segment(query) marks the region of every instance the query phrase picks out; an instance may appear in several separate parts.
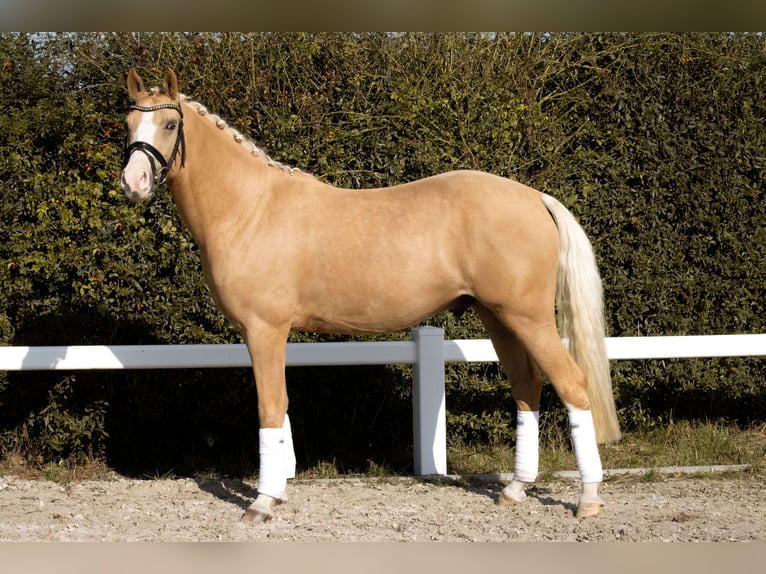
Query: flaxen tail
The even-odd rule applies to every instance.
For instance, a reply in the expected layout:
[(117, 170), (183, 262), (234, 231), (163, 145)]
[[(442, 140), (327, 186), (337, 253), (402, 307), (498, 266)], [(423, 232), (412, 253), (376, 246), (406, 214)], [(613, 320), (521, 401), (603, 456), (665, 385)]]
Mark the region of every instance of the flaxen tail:
[(603, 302), (603, 289), (591, 243), (569, 210), (553, 197), (543, 194), (543, 202), (557, 224), (560, 238), (560, 255), (556, 294), (556, 299), (559, 335), (564, 339), (568, 339), (568, 349), (574, 360), (584, 372), (588, 386), (588, 392), (597, 440), (602, 443), (616, 441), (621, 437), (612, 388), (608, 358), (606, 353)]

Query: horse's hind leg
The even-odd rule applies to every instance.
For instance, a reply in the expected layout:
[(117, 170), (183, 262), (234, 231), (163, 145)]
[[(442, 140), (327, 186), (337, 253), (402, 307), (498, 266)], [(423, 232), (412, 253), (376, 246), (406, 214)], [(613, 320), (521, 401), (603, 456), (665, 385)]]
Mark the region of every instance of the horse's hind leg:
[(571, 434), (583, 487), (582, 495), (578, 503), (577, 518), (583, 518), (600, 513), (604, 504), (598, 493), (598, 485), (602, 480), (603, 474), (587, 392), (587, 383), (584, 375), (564, 346), (555, 327), (552, 314), (548, 318), (546, 313), (536, 314), (529, 312), (533, 307), (526, 307), (528, 313), (504, 313), (500, 310), (495, 311), (499, 323), (507, 328), (512, 332), (534, 362), (550, 380), (559, 397), (567, 409), (569, 417)]
[(542, 386), (542, 376), (521, 342), (512, 332), (502, 325), (492, 313), (480, 303), (475, 308), (487, 331), (502, 365), (512, 385), (512, 394), (517, 406), (515, 459), (513, 480), (501, 493), (498, 504), (512, 504), (521, 502), (526, 498), (525, 487), (536, 480), (539, 466), (539, 409)]
[(598, 495), (598, 484), (604, 479), (587, 392), (587, 382), (583, 373), (564, 346), (552, 321), (548, 322), (536, 322), (524, 317), (510, 321), (511, 327), (523, 343), (530, 355), (550, 380), (568, 412), (571, 434), (578, 466), (583, 486), (582, 494), (578, 504), (577, 517), (583, 518), (601, 513), (604, 502)]

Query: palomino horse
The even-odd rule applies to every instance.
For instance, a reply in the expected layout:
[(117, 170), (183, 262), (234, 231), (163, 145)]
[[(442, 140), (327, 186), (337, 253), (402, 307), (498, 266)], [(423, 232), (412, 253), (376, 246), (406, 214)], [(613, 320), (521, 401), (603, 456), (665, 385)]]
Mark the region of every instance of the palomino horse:
[[(518, 414), (514, 478), (501, 492), (500, 503), (523, 502), (526, 487), (538, 474), (538, 413), (544, 372), (568, 410), (572, 439), (583, 486), (576, 515), (583, 517), (600, 513), (604, 502), (597, 493), (603, 475), (597, 442), (615, 441), (620, 437), (604, 343), (602, 288), (591, 244), (573, 217), (556, 199), (512, 180), (474, 171), (455, 171), (392, 187), (360, 191), (336, 188), (298, 170), (279, 164), (217, 116), (179, 93), (174, 71), (167, 71), (163, 87), (147, 91), (140, 76), (131, 68), (126, 85), (133, 104), (125, 122), (128, 136), (122, 182), (127, 197), (144, 202), (165, 180), (180, 213), (199, 247), (205, 280), (218, 307), (239, 330), (251, 356), (258, 397), (260, 459), (257, 496), (242, 518), (260, 522), (274, 517), (272, 507), (286, 499), (286, 483), (295, 470), (285, 377), (286, 341), (290, 330), (348, 334), (377, 333), (406, 328), (443, 309), (463, 310), (472, 305), (485, 326), (505, 370), (510, 377)], [(560, 335), (555, 325), (555, 304), (559, 310)]]

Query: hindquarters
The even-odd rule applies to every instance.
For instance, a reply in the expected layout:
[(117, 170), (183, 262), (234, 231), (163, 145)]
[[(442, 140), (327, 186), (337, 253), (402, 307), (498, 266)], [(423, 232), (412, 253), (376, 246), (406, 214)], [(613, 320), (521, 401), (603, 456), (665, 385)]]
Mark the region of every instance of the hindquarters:
[(542, 193), (509, 180), (501, 189), (502, 193), (493, 194), (475, 223), (473, 232), (469, 234), (467, 259), (469, 260), (473, 283), (473, 293), (478, 301), (494, 313), (513, 319), (514, 324), (527, 322), (541, 326), (553, 322), (560, 247), (557, 227), (541, 200)]
[[(522, 347), (550, 380), (563, 402), (569, 407), (592, 411), (598, 440), (606, 443), (620, 438), (604, 341), (603, 299), (601, 282), (590, 242), (569, 211), (552, 197), (534, 191), (534, 202), (514, 200), (514, 210), (497, 209), (492, 218), (504, 215), (506, 220), (503, 232), (492, 229), (493, 239), (487, 241), (489, 260), (482, 255), (483, 264), (476, 286), (477, 309), (490, 334), (500, 357), (518, 357)], [(521, 379), (536, 389), (534, 372), (528, 368), (518, 369)], [(535, 392), (524, 397), (527, 402), (536, 402)], [(508, 372), (511, 365), (504, 365), (512, 380), (515, 372)], [(521, 358), (510, 362), (523, 365)], [(568, 347), (562, 343), (562, 338), (568, 339)], [(506, 328), (512, 336), (503, 335)]]

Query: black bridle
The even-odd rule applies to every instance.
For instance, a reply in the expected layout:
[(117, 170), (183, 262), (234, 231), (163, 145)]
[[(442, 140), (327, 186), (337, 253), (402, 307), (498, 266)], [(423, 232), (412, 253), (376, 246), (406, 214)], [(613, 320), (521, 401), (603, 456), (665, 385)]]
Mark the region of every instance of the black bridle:
[[(126, 145), (123, 161), (123, 169), (127, 164), (131, 155), (134, 151), (138, 150), (146, 154), (150, 161), (154, 181), (156, 186), (161, 186), (166, 182), (169, 171), (172, 167), (180, 148), (181, 154), (181, 167), (183, 168), (185, 164), (185, 139), (183, 125), (183, 113), (180, 104), (161, 104), (153, 106), (143, 106), (133, 105), (128, 109), (144, 112), (151, 112), (163, 109), (172, 109), (177, 111), (180, 117), (176, 139), (173, 149), (167, 162), (162, 155), (155, 147), (148, 143), (143, 141), (136, 141), (129, 145)], [(162, 167), (157, 171), (155, 168), (155, 164), (152, 158), (156, 159)]]

